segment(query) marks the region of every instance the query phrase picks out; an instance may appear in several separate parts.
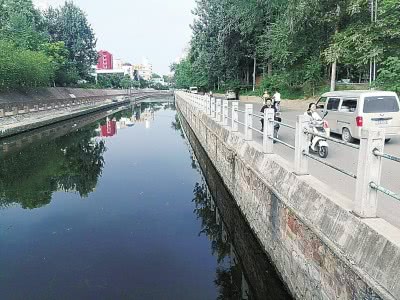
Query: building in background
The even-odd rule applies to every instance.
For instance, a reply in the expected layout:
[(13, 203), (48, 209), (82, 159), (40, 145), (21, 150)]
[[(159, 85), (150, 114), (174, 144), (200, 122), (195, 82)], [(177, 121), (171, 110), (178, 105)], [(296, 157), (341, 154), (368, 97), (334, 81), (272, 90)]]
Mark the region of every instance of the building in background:
[(121, 59), (114, 59), (113, 62), (113, 69), (117, 69), (118, 70), (123, 69), (123, 60)]
[(138, 75), (143, 79), (148, 81), (149, 80), (152, 78), (153, 71), (152, 66), (146, 58), (144, 59), (142, 64), (137, 64), (133, 66), (133, 69), (137, 71)]
[(104, 70), (109, 70), (113, 69), (113, 55), (109, 52), (104, 50), (100, 50), (98, 53), (99, 56), (98, 59), (97, 69)]

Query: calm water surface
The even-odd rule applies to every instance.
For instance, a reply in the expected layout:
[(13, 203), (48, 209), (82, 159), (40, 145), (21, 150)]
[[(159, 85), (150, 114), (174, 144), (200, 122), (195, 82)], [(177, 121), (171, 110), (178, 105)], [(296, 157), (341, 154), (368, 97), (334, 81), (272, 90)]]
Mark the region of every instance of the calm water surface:
[[(0, 142), (0, 299), (258, 299), (289, 299), (286, 291), (257, 243), (239, 213), (215, 172), (210, 175), (211, 165), (203, 175), (201, 170), (209, 163), (203, 153), (195, 153), (202, 159), (197, 160), (189, 143), (185, 138), (173, 104), (166, 102), (138, 104), (118, 112), (100, 113), (56, 125)], [(212, 180), (213, 188), (208, 187)]]

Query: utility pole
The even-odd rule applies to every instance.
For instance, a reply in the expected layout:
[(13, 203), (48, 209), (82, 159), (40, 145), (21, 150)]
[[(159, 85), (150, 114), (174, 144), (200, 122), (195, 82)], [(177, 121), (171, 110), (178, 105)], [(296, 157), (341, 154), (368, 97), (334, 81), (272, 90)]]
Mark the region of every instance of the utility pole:
[(335, 59), (336, 60), (332, 63), (331, 72), (331, 77), (330, 92), (335, 91), (336, 85), (336, 74), (337, 64), (337, 60)]
[[(335, 91), (336, 87), (336, 77), (337, 63), (337, 59), (336, 57), (333, 63), (332, 64), (331, 77), (330, 92)], [(338, 28), (339, 24), (338, 26), (340, 15), (340, 7), (338, 3), (337, 8), (337, 12), (336, 12), (338, 19), (336, 26), (335, 35), (337, 34), (339, 30)]]
[[(370, 71), (369, 82), (371, 86), (372, 82), (376, 80), (377, 67), (376, 66), (376, 57), (374, 54), (374, 57), (370, 59)], [(378, 6), (378, 0), (370, 0), (371, 14), (371, 23), (375, 23), (377, 22)]]
[(253, 74), (253, 91), (255, 91), (256, 83), (256, 51), (254, 54), (254, 59)]

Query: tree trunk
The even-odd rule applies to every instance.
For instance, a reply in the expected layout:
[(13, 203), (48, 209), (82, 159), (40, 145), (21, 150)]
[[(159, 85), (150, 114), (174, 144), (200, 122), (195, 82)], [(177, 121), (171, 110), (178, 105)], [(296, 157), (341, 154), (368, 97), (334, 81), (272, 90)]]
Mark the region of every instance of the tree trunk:
[(331, 80), (330, 91), (335, 91), (336, 85), (336, 73), (337, 61), (335, 60), (332, 64), (331, 76)]
[(272, 76), (272, 63), (269, 59), (268, 63), (267, 67), (268, 65), (268, 76)]
[(253, 91), (255, 91), (256, 83), (256, 54), (254, 54), (254, 61), (253, 76)]

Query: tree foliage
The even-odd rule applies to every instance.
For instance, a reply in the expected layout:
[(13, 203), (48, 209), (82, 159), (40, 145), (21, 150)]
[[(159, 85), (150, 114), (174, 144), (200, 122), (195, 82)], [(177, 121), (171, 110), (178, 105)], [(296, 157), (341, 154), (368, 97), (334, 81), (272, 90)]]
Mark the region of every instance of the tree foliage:
[(66, 2), (61, 8), (51, 8), (45, 12), (41, 12), (34, 7), (31, 0), (0, 0), (0, 47), (2, 52), (0, 71), (0, 90), (30, 87), (54, 85), (64, 86), (77, 83), (79, 79), (88, 79), (91, 65), (95, 63), (97, 56), (95, 49), (96, 39), (83, 11), (70, 2)]
[(45, 85), (53, 80), (54, 72), (54, 66), (46, 55), (42, 52), (27, 50), (18, 48), (10, 42), (0, 40), (0, 53), (3, 53), (0, 57), (0, 90), (14, 89), (22, 87), (37, 87)]
[(197, 5), (193, 12), (195, 20), (192, 26), (193, 35), (187, 57), (178, 64), (173, 65), (171, 70), (175, 72), (175, 80), (178, 87), (195, 86), (214, 89), (225, 88), (234, 85), (250, 85), (255, 62), (256, 75), (265, 77), (261, 86), (278, 87), (286, 91), (299, 89), (312, 94), (317, 87), (326, 83), (330, 78), (330, 67), (333, 62), (338, 62), (338, 79), (349, 79), (353, 82), (366, 82), (369, 78), (369, 63), (374, 58), (378, 64), (379, 74), (383, 74), (389, 57), (400, 58), (400, 3), (396, 0), (379, 0), (378, 6), (376, 23), (371, 21), (371, 0), (196, 0)]
[(55, 42), (63, 41), (69, 53), (69, 61), (75, 66), (80, 78), (86, 78), (90, 72), (91, 66), (95, 64), (97, 60), (96, 43), (97, 41), (93, 30), (86, 17), (85, 13), (71, 2), (67, 1), (61, 8), (49, 8), (45, 13), (45, 21), (50, 38), (50, 41)]

